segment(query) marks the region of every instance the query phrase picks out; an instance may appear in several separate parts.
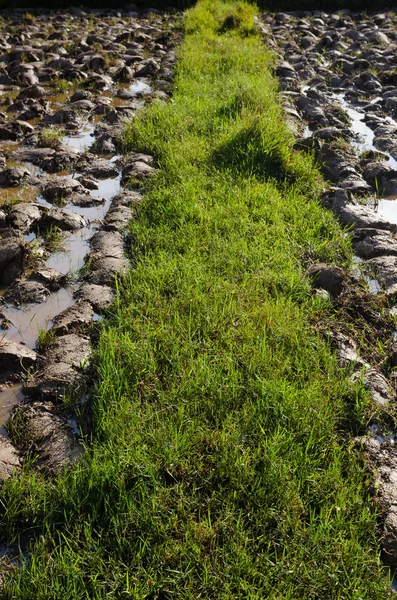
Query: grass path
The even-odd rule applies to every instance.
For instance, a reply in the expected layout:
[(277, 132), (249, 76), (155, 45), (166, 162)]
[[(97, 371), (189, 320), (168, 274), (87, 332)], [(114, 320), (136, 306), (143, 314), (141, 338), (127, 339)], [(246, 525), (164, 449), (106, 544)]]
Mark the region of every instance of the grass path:
[(365, 473), (350, 441), (362, 425), (368, 397), (339, 372), (327, 345), (315, 332), (313, 322), (329, 308), (326, 301), (313, 297), (303, 274), (310, 260), (348, 263), (352, 252), (335, 220), (318, 205), (319, 175), (308, 157), (292, 152), (293, 141), (284, 124), (271, 69), (273, 59), (254, 30), (254, 8), (239, 1), (201, 0), (187, 14), (173, 101), (150, 105), (126, 131), (125, 146), (154, 154), (161, 170), (145, 189), (145, 199), (129, 231), (132, 268), (121, 297), (102, 333), (97, 357), (98, 383), (93, 399), (93, 439), (84, 461), (53, 484), (30, 472), (4, 486), (0, 498), (0, 527), (9, 540), (32, 533), (37, 536), (29, 567), (19, 570), (7, 584), (4, 598), (14, 598), (206, 600), (319, 599), (370, 600), (388, 598), (375, 539), (376, 518), (371, 507)]

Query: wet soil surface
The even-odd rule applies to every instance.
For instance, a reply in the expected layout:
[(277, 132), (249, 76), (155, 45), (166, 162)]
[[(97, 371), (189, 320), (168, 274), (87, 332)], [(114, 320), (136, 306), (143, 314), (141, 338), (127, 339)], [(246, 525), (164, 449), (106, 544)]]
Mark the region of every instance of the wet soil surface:
[[(258, 22), (267, 44), (272, 46), (279, 58), (274, 72), (279, 78), (286, 118), (296, 137), (296, 149), (314, 153), (330, 185), (324, 190), (322, 201), (352, 233), (356, 267), (354, 274), (347, 274), (337, 267), (324, 264), (312, 264), (306, 273), (312, 283), (314, 293), (332, 299), (338, 322), (320, 325), (337, 351), (341, 367), (348, 369), (353, 381), (360, 380), (373, 397), (376, 417), (369, 422), (369, 431), (357, 439), (358, 447), (363, 448), (376, 474), (376, 499), (383, 515), (380, 534), (384, 560), (393, 567), (397, 568), (397, 455), (395, 443), (397, 431), (396, 415), (397, 348), (396, 344), (397, 283), (397, 15), (393, 12), (363, 14), (341, 11), (336, 14), (317, 12), (282, 13), (274, 15), (264, 14)], [(378, 342), (389, 352), (386, 362), (377, 350)]]
[(136, 184), (155, 173), (153, 157), (135, 153), (121, 154), (122, 125), (148, 102), (167, 101), (171, 88), (179, 19), (177, 15), (163, 15), (156, 11), (145, 14), (134, 11), (76, 11), (41, 12), (32, 17), (21, 12), (2, 12), (0, 22), (0, 420), (3, 424), (0, 433), (0, 479), (5, 479), (29, 457), (34, 468), (52, 474), (80, 457), (82, 432), (64, 406), (65, 397), (84, 403), (90, 379), (90, 360), (95, 332), (93, 325), (116, 297), (115, 278), (122, 275), (129, 266), (124, 250), (124, 230), (141, 198)]

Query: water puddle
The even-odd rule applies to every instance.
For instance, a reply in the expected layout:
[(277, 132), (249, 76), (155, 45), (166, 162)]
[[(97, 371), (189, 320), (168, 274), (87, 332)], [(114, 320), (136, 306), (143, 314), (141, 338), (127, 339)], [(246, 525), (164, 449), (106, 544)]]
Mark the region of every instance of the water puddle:
[[(89, 249), (89, 240), (101, 226), (111, 203), (111, 199), (121, 191), (121, 169), (117, 169), (120, 174), (115, 177), (102, 179), (95, 176), (97, 188), (89, 192), (92, 198), (103, 199), (102, 203), (90, 206), (75, 206), (70, 202), (61, 207), (64, 211), (82, 215), (88, 224), (80, 230), (69, 232), (60, 232), (56, 247), (52, 247), (51, 255), (40, 263), (67, 276), (68, 284), (50, 295), (45, 301), (39, 304), (26, 304), (18, 306), (7, 304), (2, 305), (1, 311), (10, 323), (9, 328), (0, 332), (6, 339), (33, 349), (37, 347), (40, 332), (48, 330), (56, 316), (75, 303), (73, 296), (82, 278), (82, 272)], [(122, 114), (130, 114), (130, 109), (139, 109), (144, 103), (144, 97), (153, 92), (150, 82), (143, 77), (128, 83), (115, 82), (99, 93), (109, 102), (109, 106)], [(41, 119), (32, 119), (31, 123), (36, 133), (44, 137), (48, 131), (49, 140), (53, 132), (65, 144), (81, 153), (87, 152), (95, 140), (95, 124), (104, 118), (100, 111), (93, 111), (89, 119), (85, 114), (83, 124), (76, 130), (65, 130), (61, 127), (47, 127), (42, 129)], [(0, 140), (0, 151), (6, 158), (6, 168), (24, 165), (33, 177), (46, 179), (56, 177), (80, 179), (84, 174), (66, 170), (55, 174), (48, 173), (28, 162), (14, 161), (15, 151), (31, 148), (20, 141), (13, 142)], [(55, 206), (45, 200), (39, 190), (39, 186), (27, 186), (0, 188), (0, 205), (12, 205), (22, 202), (36, 202), (43, 207), (51, 209)], [(79, 89), (77, 85), (60, 83), (58, 87), (53, 83), (43, 83), (47, 93), (43, 99), (54, 113), (67, 106), (73, 93)], [(7, 422), (12, 408), (23, 399), (22, 385), (0, 386), (0, 435), (7, 435), (7, 431), (2, 423)], [(43, 247), (49, 248), (49, 244), (44, 235), (33, 226), (32, 231), (21, 235), (24, 240), (37, 255), (43, 257)], [(0, 103), (8, 121), (15, 119), (15, 114), (8, 110), (10, 105), (20, 93), (20, 88), (0, 91)], [(120, 157), (116, 155), (106, 156), (100, 156), (116, 164)], [(118, 96), (116, 91), (121, 88), (127, 92), (124, 98)], [(77, 434), (78, 426), (76, 422), (69, 422)], [(0, 290), (0, 297), (8, 290)], [(94, 315), (96, 321), (102, 318), (98, 315)], [(28, 154), (20, 156), (24, 159)], [(28, 145), (32, 142), (29, 137)]]
[(377, 207), (377, 212), (388, 221), (393, 224), (397, 224), (397, 199), (379, 199)]
[[(111, 199), (121, 191), (121, 174), (117, 177), (97, 180), (98, 189), (91, 192), (92, 197), (100, 197), (106, 200), (103, 204), (87, 208), (67, 204), (64, 210), (80, 214), (88, 221), (88, 226), (72, 233), (65, 233), (61, 243), (61, 249), (52, 253), (45, 262), (45, 266), (55, 269), (64, 275), (68, 275), (72, 280), (79, 277), (79, 272), (85, 264), (85, 258), (89, 250), (89, 240), (101, 224), (109, 208)], [(73, 292), (78, 285), (72, 281), (69, 286), (51, 294), (48, 299), (40, 304), (29, 304), (19, 307), (8, 305), (1, 310), (12, 324), (6, 333), (7, 339), (18, 343), (22, 343), (31, 348), (35, 348), (40, 330), (46, 330), (51, 326), (53, 318), (74, 303)], [(9, 397), (6, 393), (0, 393), (0, 418), (1, 416), (1, 407), (7, 405)], [(37, 198), (38, 203), (48, 208), (52, 206), (40, 194)], [(28, 242), (35, 243), (36, 235), (32, 232), (24, 237)], [(114, 156), (112, 160), (116, 161), (120, 156)], [(64, 174), (65, 177), (73, 177), (69, 174)], [(20, 397), (18, 392), (16, 398)]]
[(350, 129), (354, 135), (354, 139), (352, 144), (358, 153), (361, 153), (367, 150), (377, 150), (373, 144), (374, 138), (374, 133), (366, 124), (363, 120), (365, 117), (365, 113), (351, 106), (346, 100), (343, 94), (336, 94), (335, 97), (350, 119), (351, 122)]
[[(360, 107), (354, 106), (348, 101), (343, 93), (331, 94), (330, 101), (338, 104), (346, 113), (350, 120), (350, 130), (354, 136), (351, 144), (359, 156), (366, 151), (379, 151), (374, 144), (374, 132), (364, 121), (366, 114)], [(375, 208), (379, 214), (391, 223), (397, 224), (397, 197), (385, 197), (377, 198)], [(388, 165), (397, 171), (397, 161), (388, 151), (382, 150)], [(386, 117), (384, 121), (387, 125), (391, 125), (397, 127), (397, 122), (390, 117)], [(307, 125), (303, 132), (303, 138), (309, 138), (313, 133)], [(371, 99), (370, 103), (375, 104), (379, 101), (378, 97)], [(302, 91), (305, 93), (309, 88), (309, 86), (303, 86)]]
[(52, 319), (58, 314), (73, 304), (73, 284), (67, 288), (62, 288), (49, 296), (47, 300), (39, 304), (29, 304), (19, 307), (8, 305), (1, 310), (11, 322), (12, 324), (6, 332), (7, 339), (17, 343), (21, 343), (32, 349), (35, 349), (40, 330), (46, 330), (50, 327)]
[(76, 135), (72, 136), (65, 136), (61, 139), (64, 143), (76, 149), (80, 152), (84, 152), (88, 150), (95, 140), (94, 136), (94, 132), (95, 128), (93, 124), (86, 123), (82, 129)]
[(364, 272), (362, 266), (364, 266), (364, 262), (361, 258), (357, 256), (353, 256), (352, 272), (354, 276), (358, 279), (363, 278), (368, 285), (368, 290), (371, 294), (376, 295), (380, 293), (382, 289), (378, 281), (374, 279)]
[[(112, 197), (120, 193), (121, 187), (121, 173), (118, 177), (113, 178), (98, 180), (98, 186), (99, 184), (98, 190), (95, 190), (95, 195), (103, 198), (107, 201), (110, 201)], [(116, 161), (118, 157), (115, 157)]]
[(102, 96), (108, 98), (109, 98), (110, 102), (109, 107), (113, 108), (122, 107), (126, 107), (130, 106), (130, 102), (131, 101), (120, 98), (117, 96), (112, 93), (114, 92), (109, 91), (108, 92), (104, 92)]
[(27, 186), (23, 187), (16, 187), (0, 188), (0, 206), (11, 205), (21, 202), (34, 202), (38, 192), (38, 188)]
[(72, 92), (68, 92), (64, 91), (63, 92), (55, 91), (53, 93), (49, 92), (48, 99), (50, 103), (51, 107), (58, 109), (60, 106), (66, 104), (72, 94)]
[(129, 86), (129, 90), (135, 93), (137, 97), (147, 95), (151, 93), (152, 89), (150, 85), (146, 83), (146, 81), (142, 79), (137, 79), (130, 85)]
[[(85, 228), (74, 233), (68, 235), (61, 241), (62, 249), (54, 252), (51, 255), (45, 262), (46, 267), (55, 269), (63, 275), (70, 273), (73, 275), (78, 273), (78, 271), (84, 266), (84, 259), (89, 250), (89, 240), (93, 233), (92, 228)], [(77, 207), (73, 207), (77, 209), (73, 212), (78, 212)]]

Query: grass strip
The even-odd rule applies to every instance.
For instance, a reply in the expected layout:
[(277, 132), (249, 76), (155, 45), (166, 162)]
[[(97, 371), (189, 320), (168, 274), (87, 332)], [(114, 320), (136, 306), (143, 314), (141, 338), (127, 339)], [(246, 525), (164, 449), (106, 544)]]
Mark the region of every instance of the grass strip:
[(180, 49), (173, 102), (152, 104), (127, 128), (125, 146), (155, 155), (160, 171), (146, 186), (145, 199), (129, 229), (132, 268), (109, 322), (104, 325), (97, 356), (98, 384), (93, 397), (93, 440), (82, 463), (52, 483), (29, 471), (2, 486), (0, 501), (0, 530), (11, 540), (33, 533), (37, 536), (28, 563), (8, 579), (4, 592), (6, 598), (225, 599), (387, 599), (388, 595), (375, 541), (376, 518), (370, 502), (365, 472), (352, 445), (352, 438), (362, 427), (368, 400), (361, 387), (353, 386), (338, 368), (326, 342), (316, 334), (313, 323), (328, 309), (327, 301), (313, 296), (303, 274), (312, 259), (345, 264), (351, 259), (351, 248), (333, 217), (320, 207), (318, 198), (321, 181), (311, 159), (293, 151), (293, 140), (284, 123), (271, 69), (273, 60), (254, 29), (254, 7), (241, 1), (202, 0), (185, 15), (185, 39)]

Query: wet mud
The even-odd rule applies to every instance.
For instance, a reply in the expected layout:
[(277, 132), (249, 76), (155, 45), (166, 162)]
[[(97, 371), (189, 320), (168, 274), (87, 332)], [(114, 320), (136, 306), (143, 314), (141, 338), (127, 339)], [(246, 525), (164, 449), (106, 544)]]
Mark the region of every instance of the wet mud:
[(167, 101), (171, 92), (175, 50), (178, 37), (178, 15), (129, 11), (74, 9), (68, 12), (40, 12), (26, 18), (23, 12), (2, 12), (0, 23), (0, 430), (0, 480), (6, 479), (28, 459), (32, 468), (51, 476), (80, 457), (85, 424), (75, 422), (69, 406), (86, 401), (91, 381), (91, 359), (96, 333), (93, 325), (116, 297), (116, 279), (122, 277), (129, 265), (125, 252), (125, 228), (141, 198), (139, 191), (140, 183), (155, 172), (156, 166), (152, 157), (136, 153), (123, 154), (121, 144), (122, 127), (148, 102)]
[[(322, 202), (351, 233), (355, 259), (355, 272), (349, 275), (337, 267), (323, 264), (310, 265), (307, 273), (315, 294), (332, 299), (339, 322), (320, 324), (337, 353), (340, 367), (348, 370), (352, 381), (361, 381), (372, 397), (375, 417), (369, 422), (369, 430), (357, 439), (357, 446), (363, 450), (375, 474), (374, 498), (380, 507), (383, 518), (379, 533), (384, 561), (395, 570), (397, 566), (397, 456), (395, 448), (396, 367), (397, 257), (397, 15), (391, 11), (373, 14), (353, 13), (347, 10), (336, 13), (308, 12), (265, 14), (257, 21), (266, 42), (271, 45), (278, 57), (275, 73), (278, 77), (286, 119), (296, 138), (296, 150), (313, 153), (329, 183), (323, 194)], [(380, 338), (389, 352), (386, 360), (376, 350)], [(360, 343), (353, 331), (360, 331)]]

